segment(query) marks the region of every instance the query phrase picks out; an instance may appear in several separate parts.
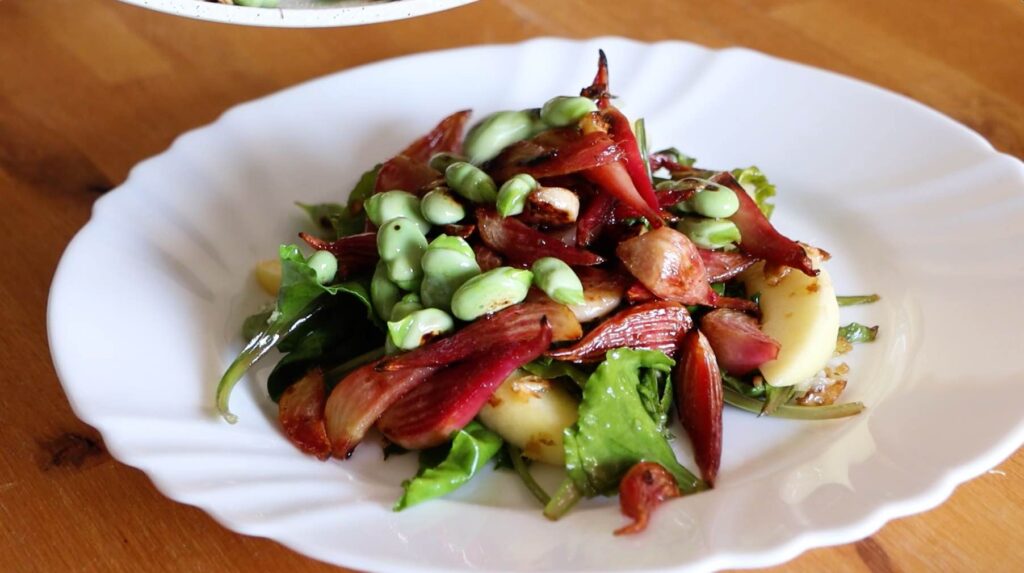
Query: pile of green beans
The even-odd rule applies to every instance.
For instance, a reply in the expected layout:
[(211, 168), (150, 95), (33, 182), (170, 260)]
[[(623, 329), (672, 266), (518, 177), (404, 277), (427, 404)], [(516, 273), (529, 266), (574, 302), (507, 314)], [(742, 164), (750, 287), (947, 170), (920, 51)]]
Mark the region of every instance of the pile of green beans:
[(377, 235), (378, 252), (382, 261), (387, 265), (387, 278), (404, 290), (409, 291), (417, 290), (423, 275), (421, 265), (421, 260), (428, 244), (425, 236), (416, 222), (406, 217), (398, 217), (390, 220), (379, 229)]
[(448, 310), (451, 306), (451, 301), (455, 291), (471, 278), (480, 274), (481, 270), (478, 265), (472, 247), (463, 239), (459, 237), (441, 235), (430, 243), (421, 261), (424, 274), (424, 278), (420, 288), (420, 294), (425, 306)]
[(667, 184), (676, 185), (689, 183), (701, 185), (689, 199), (674, 206), (677, 211), (696, 215), (681, 218), (676, 227), (698, 246), (709, 249), (731, 248), (741, 240), (739, 230), (729, 218), (739, 210), (739, 200), (732, 190), (703, 179), (688, 178), (680, 181), (672, 181)]

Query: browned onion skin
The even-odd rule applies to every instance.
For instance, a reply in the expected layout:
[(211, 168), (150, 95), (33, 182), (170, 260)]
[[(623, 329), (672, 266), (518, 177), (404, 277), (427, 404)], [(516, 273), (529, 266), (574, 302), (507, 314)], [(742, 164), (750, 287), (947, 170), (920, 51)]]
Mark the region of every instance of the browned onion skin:
[(698, 249), (706, 270), (709, 282), (722, 282), (734, 278), (757, 262), (756, 258), (738, 251), (714, 251), (703, 249)]
[(777, 357), (780, 347), (779, 343), (760, 330), (756, 319), (740, 311), (727, 309), (716, 309), (701, 318), (700, 329), (706, 336), (723, 370), (732, 375), (741, 376), (751, 372), (762, 364)]
[(537, 323), (544, 317), (551, 328), (553, 341), (577, 340), (582, 334), (582, 328), (573, 314), (566, 306), (548, 300), (518, 304), (476, 321), (449, 336), (437, 340), (404, 354), (383, 359), (377, 368), (381, 370), (393, 371), (420, 367), (441, 366), (464, 360), (476, 354), (501, 351), (507, 345), (517, 343), (535, 336)]
[(441, 120), (432, 130), (412, 143), (400, 154), (421, 162), (428, 162), (433, 155), (443, 152), (454, 153), (461, 150), (464, 128), (471, 114), (471, 110), (461, 110), (450, 115)]
[(388, 440), (406, 449), (423, 449), (439, 445), (450, 439), (452, 433), (463, 427), (472, 420), (502, 382), (520, 366), (540, 356), (551, 343), (551, 329), (543, 318), (535, 326), (533, 335), (522, 341), (505, 346), (499, 352), (477, 355), (462, 363), (440, 370), (410, 391), (385, 412), (377, 426)]
[(723, 440), (722, 425), (722, 414), (724, 406), (721, 376), (715, 354), (704, 335), (697, 329), (686, 335), (680, 350), (679, 363), (676, 368), (675, 385), (677, 396), (677, 407), (683, 427), (687, 431), (694, 449), (694, 456), (702, 477), (712, 488), (720, 466)]
[(528, 265), (543, 257), (555, 257), (572, 266), (589, 266), (601, 264), (605, 261), (600, 256), (585, 250), (568, 246), (556, 238), (545, 234), (512, 217), (502, 217), (493, 210), (480, 208), (476, 213), (479, 234), (485, 245), (504, 256), (515, 264)]
[(335, 386), (327, 400), (324, 410), (325, 424), (333, 455), (339, 458), (348, 458), (366, 433), (386, 410), (407, 392), (432, 374), (438, 368), (432, 367), (407, 369), (397, 372), (380, 372), (377, 368), (379, 361), (363, 366), (352, 372)]
[(730, 219), (738, 228), (741, 236), (740, 249), (754, 257), (800, 270), (809, 276), (816, 276), (819, 272), (814, 269), (810, 259), (803, 248), (796, 242), (782, 235), (771, 224), (754, 201), (730, 173), (722, 172), (712, 177), (712, 181), (730, 188), (738, 198), (740, 204), (739, 209)]
[(703, 261), (695, 245), (683, 234), (668, 227), (663, 227), (622, 242), (616, 249), (616, 253), (629, 272), (658, 298), (690, 305), (695, 304), (713, 305), (715, 294), (710, 285)]
[(620, 482), (619, 489), (620, 509), (625, 516), (633, 520), (633, 522), (616, 530), (614, 535), (623, 535), (640, 533), (646, 529), (651, 514), (658, 505), (665, 501), (682, 495), (673, 475), (658, 463), (648, 461), (635, 464), (626, 474)]
[(678, 303), (666, 301), (656, 301), (626, 308), (598, 325), (575, 345), (547, 352), (548, 356), (560, 360), (576, 362), (595, 362), (603, 360), (607, 351), (617, 348), (623, 347), (661, 351), (670, 356), (674, 355), (683, 337), (692, 326), (692, 321), (685, 307)]
[(370, 232), (347, 236), (333, 241), (326, 241), (303, 232), (298, 236), (313, 249), (330, 251), (335, 256), (338, 262), (337, 276), (341, 279), (345, 279), (353, 275), (371, 271), (379, 259), (379, 255), (376, 243), (376, 232)]
[(326, 395), (324, 379), (321, 369), (312, 369), (304, 377), (287, 388), (280, 398), (278, 417), (286, 437), (302, 452), (313, 455), (322, 460), (328, 459), (331, 454), (331, 446), (328, 439), (324, 419)]

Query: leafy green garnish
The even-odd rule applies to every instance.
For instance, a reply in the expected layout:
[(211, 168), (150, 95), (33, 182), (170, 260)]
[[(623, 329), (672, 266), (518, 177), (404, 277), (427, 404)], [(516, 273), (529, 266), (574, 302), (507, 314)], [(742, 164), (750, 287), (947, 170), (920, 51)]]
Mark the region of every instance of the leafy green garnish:
[(797, 392), (794, 386), (785, 386), (781, 387), (765, 384), (765, 399), (759, 416), (763, 415), (772, 416), (780, 407), (789, 403)]
[(867, 304), (877, 302), (881, 297), (877, 294), (872, 294), (870, 295), (844, 296), (838, 296), (836, 297), (838, 305), (842, 307), (849, 306)]
[(838, 336), (851, 343), (871, 342), (876, 339), (879, 326), (869, 327), (856, 322), (853, 322), (839, 328)]
[(264, 330), (274, 309), (271, 307), (251, 315), (244, 320), (241, 331), (242, 338), (247, 342)]
[(238, 418), (230, 412), (228, 403), (231, 391), (247, 370), (288, 335), (295, 331), (323, 307), (317, 300), (324, 294), (333, 295), (342, 292), (355, 296), (366, 308), (367, 315), (372, 312), (367, 288), (358, 282), (349, 282), (323, 286), (317, 281), (316, 272), (306, 264), (306, 259), (295, 245), (282, 245), (278, 251), (282, 266), (282, 278), (275, 309), (268, 319), (265, 327), (250, 340), (225, 372), (218, 384), (216, 395), (217, 409), (227, 422), (235, 423)]
[(520, 449), (510, 444), (506, 444), (504, 451), (505, 455), (509, 459), (513, 469), (519, 476), (528, 490), (541, 504), (545, 506), (550, 502), (551, 498), (543, 488), (534, 479), (529, 469), (528, 463), (523, 457)]
[(569, 378), (581, 388), (586, 384), (589, 374), (571, 363), (555, 360), (549, 357), (542, 357), (522, 366), (522, 368), (531, 374), (547, 379), (553, 379), (561, 377)]
[(736, 169), (732, 171), (732, 174), (737, 180), (752, 197), (764, 215), (769, 219), (774, 209), (774, 205), (768, 201), (776, 195), (776, 188), (756, 166), (752, 166), (745, 169)]
[(649, 152), (645, 120), (639, 117), (634, 123), (634, 133), (636, 137), (639, 150), (645, 169), (649, 178), (653, 180), (653, 176), (649, 160)]
[(447, 453), (439, 461), (421, 458), (421, 468), (417, 475), (403, 483), (404, 493), (392, 509), (399, 511), (418, 504), (447, 494), (457, 489), (466, 483), (482, 469), (488, 461), (501, 449), (503, 442), (500, 437), (474, 420), (464, 428), (456, 432)]
[(680, 464), (662, 432), (663, 426), (647, 408), (640, 387), (648, 370), (652, 370), (661, 375), (667, 375), (675, 362), (661, 352), (620, 348), (607, 353), (607, 358), (587, 381), (580, 406), (578, 422), (564, 431), (567, 472), (576, 490), (588, 497), (614, 494), (623, 475), (639, 461), (655, 461), (665, 467), (676, 479), (681, 490), (690, 494), (704, 488), (704, 483)]
[(363, 232), (366, 220), (363, 204), (368, 197), (372, 195), (376, 184), (376, 180), (381, 166), (377, 165), (362, 175), (350, 194), (347, 206), (336, 203), (306, 204), (299, 202), (295, 203), (303, 209), (320, 230), (335, 239)]
[(747, 397), (758, 398), (764, 396), (768, 384), (762, 384), (758, 386), (748, 383), (738, 378), (723, 372), (722, 377), (723, 384), (727, 387)]
[[(841, 418), (858, 414), (866, 408), (862, 402), (850, 402), (852, 403), (837, 404), (818, 406), (780, 405), (770, 416), (780, 418), (806, 420), (820, 420)], [(725, 403), (760, 416), (764, 408), (764, 401), (744, 395), (726, 386), (723, 390), (723, 398)]]
[(671, 148), (664, 149), (655, 153), (655, 155), (666, 155), (672, 158), (673, 161), (681, 165), (688, 167), (693, 167), (697, 161), (696, 158), (689, 156), (681, 152), (676, 147), (669, 147)]
[(646, 369), (641, 372), (640, 381), (637, 389), (642, 405), (657, 426), (661, 434), (667, 439), (673, 439), (674, 437), (667, 428), (669, 417), (669, 413), (672, 403), (672, 388), (670, 377), (666, 374), (653, 369)]

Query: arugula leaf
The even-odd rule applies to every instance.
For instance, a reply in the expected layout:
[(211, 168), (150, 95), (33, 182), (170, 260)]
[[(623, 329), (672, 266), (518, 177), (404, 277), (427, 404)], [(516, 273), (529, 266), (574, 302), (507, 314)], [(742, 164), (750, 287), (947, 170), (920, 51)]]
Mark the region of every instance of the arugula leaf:
[(542, 357), (522, 366), (523, 369), (533, 375), (548, 379), (554, 379), (560, 377), (565, 377), (569, 378), (581, 388), (586, 384), (589, 374), (571, 363), (555, 360), (549, 357)]
[(757, 387), (739, 378), (735, 377), (723, 372), (721, 375), (724, 387), (732, 390), (748, 397), (757, 398), (764, 396), (768, 385), (763, 383)]
[(250, 340), (262, 331), (266, 326), (273, 311), (272, 307), (251, 315), (244, 320), (241, 331), (242, 338), (246, 341)]
[(759, 416), (765, 415), (772, 416), (780, 407), (789, 403), (795, 395), (796, 391), (795, 386), (788, 386), (778, 387), (765, 383), (765, 399)]
[(666, 376), (676, 362), (661, 352), (620, 348), (607, 353), (607, 358), (587, 381), (580, 406), (578, 422), (564, 431), (566, 468), (575, 490), (588, 497), (614, 494), (623, 475), (638, 461), (656, 461), (674, 475), (682, 491), (690, 493), (703, 489), (706, 485), (678, 462), (658, 423), (645, 406), (639, 388), (644, 370), (652, 370)]
[(457, 489), (466, 483), (482, 469), (486, 464), (503, 446), (502, 439), (476, 421), (472, 421), (463, 429), (455, 433), (451, 446), (442, 460), (438, 461), (421, 458), (421, 469), (414, 478), (403, 482), (404, 493), (392, 509), (399, 511), (418, 504), (447, 494)]
[(505, 456), (509, 459), (512, 466), (532, 495), (540, 502), (542, 506), (546, 506), (551, 500), (551, 498), (547, 493), (534, 479), (530, 472), (527, 460), (523, 457), (522, 452), (519, 448), (511, 444), (506, 444), (504, 451)]
[(228, 403), (231, 391), (247, 370), (290, 334), (303, 325), (322, 308), (322, 301), (318, 300), (324, 294), (348, 293), (356, 297), (366, 308), (367, 316), (372, 313), (367, 287), (358, 282), (351, 281), (332, 285), (321, 285), (317, 280), (315, 271), (306, 263), (306, 259), (295, 245), (282, 245), (279, 249), (279, 255), (282, 265), (282, 277), (275, 310), (268, 318), (265, 328), (254, 336), (246, 345), (225, 372), (219, 382), (216, 391), (216, 404), (219, 412), (229, 423), (236, 423), (237, 417), (230, 412)]
[(349, 195), (348, 203), (344, 205), (337, 203), (308, 204), (297, 202), (296, 205), (303, 209), (314, 223), (322, 232), (332, 234), (335, 239), (363, 232), (366, 219), (363, 204), (367, 198), (373, 194), (377, 178), (381, 165), (379, 164), (363, 174)]
[(767, 177), (756, 166), (752, 166), (745, 169), (736, 169), (732, 171), (732, 174), (746, 191), (751, 195), (766, 218), (770, 218), (774, 208), (774, 204), (767, 202), (776, 195), (776, 187), (768, 181)]
[(838, 336), (851, 343), (871, 342), (876, 339), (879, 326), (869, 327), (856, 322), (853, 322), (839, 328)]
[(642, 370), (640, 377), (640, 382), (637, 388), (642, 404), (644, 408), (658, 427), (659, 431), (668, 440), (675, 438), (667, 428), (669, 417), (669, 412), (672, 402), (672, 385), (668, 375), (653, 369)]
[(845, 306), (868, 304), (876, 302), (881, 299), (878, 294), (872, 294), (870, 295), (844, 296), (838, 296), (836, 297), (838, 305), (842, 307)]
[(693, 167), (697, 161), (696, 158), (689, 156), (681, 152), (676, 147), (671, 147), (655, 152), (655, 155), (666, 155), (672, 158), (678, 164), (688, 167)]
[[(778, 418), (806, 420), (818, 420), (842, 418), (858, 414), (866, 408), (862, 402), (850, 402), (852, 403), (835, 404), (819, 406), (804, 406), (793, 404), (780, 405), (776, 411), (772, 412), (770, 416)], [(724, 402), (732, 406), (760, 416), (764, 408), (764, 402), (756, 398), (746, 396), (726, 386), (723, 390)]]

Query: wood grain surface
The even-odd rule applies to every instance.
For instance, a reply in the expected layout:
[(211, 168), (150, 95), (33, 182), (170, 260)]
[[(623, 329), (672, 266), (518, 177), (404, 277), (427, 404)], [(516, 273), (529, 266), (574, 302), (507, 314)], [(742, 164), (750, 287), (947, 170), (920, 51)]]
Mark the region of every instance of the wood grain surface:
[[(741, 45), (867, 80), (926, 103), (980, 132), (1002, 151), (1024, 157), (1024, 4), (1019, 0), (627, 0), (486, 0), (460, 9), (403, 22), (334, 30), (279, 30), (236, 27), (181, 19), (105, 0), (0, 0), (0, 293), (0, 422), (0, 571), (282, 571), (299, 572), (339, 570), (291, 552), (273, 542), (231, 533), (200, 511), (165, 499), (142, 473), (112, 460), (96, 432), (75, 418), (57, 379), (46, 346), (45, 312), (48, 287), (63, 247), (88, 219), (93, 200), (121, 182), (135, 163), (166, 148), (178, 133), (208, 123), (232, 105), (326, 73), (394, 56), (461, 45), (513, 41), (540, 35), (579, 37), (614, 34), (646, 40), (685, 39), (715, 47)], [(809, 551), (778, 571), (1024, 571), (1024, 453), (1018, 453), (995, 470), (963, 486), (939, 509), (890, 523), (872, 537), (850, 545)]]

